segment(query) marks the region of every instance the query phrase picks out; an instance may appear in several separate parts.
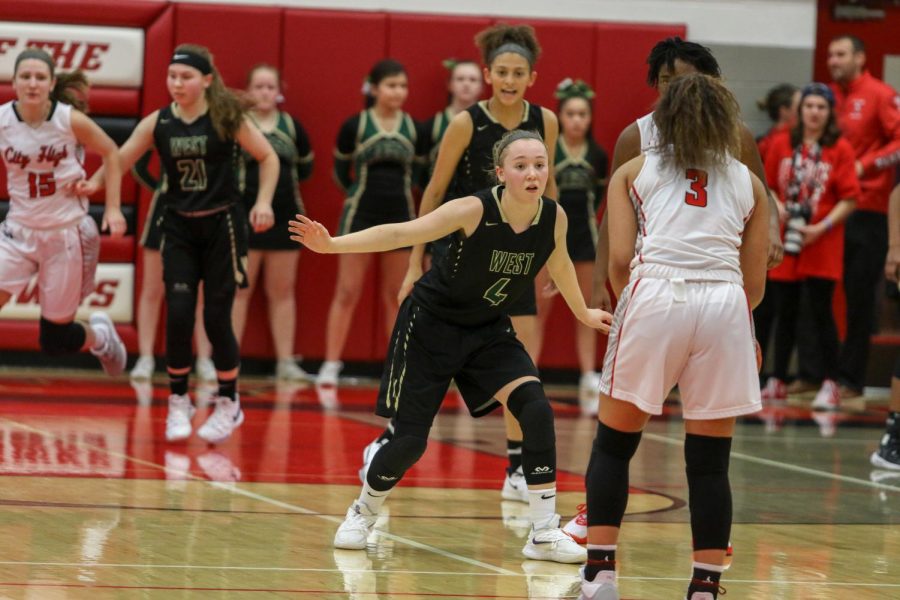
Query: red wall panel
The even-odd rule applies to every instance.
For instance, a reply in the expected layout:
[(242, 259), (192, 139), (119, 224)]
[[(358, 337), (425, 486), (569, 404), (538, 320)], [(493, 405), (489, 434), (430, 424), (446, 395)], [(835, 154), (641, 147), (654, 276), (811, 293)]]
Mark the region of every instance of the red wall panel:
[(281, 9), (269, 7), (178, 3), (176, 7), (174, 37), (174, 44), (193, 43), (208, 47), (214, 56), (214, 61), (227, 86), (239, 89), (244, 88), (246, 75), (250, 68), (261, 61), (277, 65), (282, 45)]
[[(386, 56), (387, 20), (385, 14), (289, 10), (284, 13), (284, 39), (291, 41), (283, 46), (282, 62), (285, 81), (289, 84), (284, 109), (299, 118), (310, 135), (316, 159), (313, 176), (301, 188), (308, 213), (334, 231), (345, 198), (332, 180), (333, 150), (339, 127), (344, 120), (364, 107), (360, 90), (364, 78), (375, 61)], [(311, 357), (323, 357), (324, 351), (325, 323), (336, 279), (337, 257), (305, 252), (301, 258), (298, 288), (298, 308), (297, 345), (299, 353)], [(375, 360), (384, 355), (386, 346), (382, 334), (376, 328), (379, 305), (371, 271), (364, 285), (344, 354), (346, 360)], [(250, 340), (245, 338), (245, 348), (251, 348)]]
[[(407, 70), (410, 82), (410, 94), (405, 109), (418, 119), (425, 120), (446, 106), (448, 71), (442, 67), (442, 61), (449, 58), (474, 60), (481, 64), (480, 54), (474, 44), (474, 35), (491, 24), (491, 20), (486, 18), (444, 17), (437, 19), (433, 16), (400, 14), (389, 14), (388, 19), (388, 30), (387, 53), (403, 63)], [(432, 42), (441, 39), (440, 43)], [(430, 42), (423, 44), (423, 40)]]
[(858, 20), (848, 21), (834, 19), (832, 9), (833, 2), (819, 0), (818, 5), (816, 43), (814, 58), (814, 76), (816, 81), (831, 82), (826, 63), (829, 42), (838, 35), (851, 34), (863, 40), (866, 46), (866, 66), (873, 76), (879, 78), (883, 77), (884, 61), (884, 54), (900, 54), (900, 38), (897, 34), (900, 29), (900, 7), (882, 7), (885, 12), (885, 19), (881, 20), (862, 21)]
[(4, 0), (0, 5), (0, 19), (12, 21), (65, 23), (99, 25), (110, 25), (140, 27), (148, 25), (169, 6), (168, 0), (142, 0), (138, 1), (102, 0), (92, 0), (88, 5), (82, 0), (43, 0), (39, 3), (32, 0)]

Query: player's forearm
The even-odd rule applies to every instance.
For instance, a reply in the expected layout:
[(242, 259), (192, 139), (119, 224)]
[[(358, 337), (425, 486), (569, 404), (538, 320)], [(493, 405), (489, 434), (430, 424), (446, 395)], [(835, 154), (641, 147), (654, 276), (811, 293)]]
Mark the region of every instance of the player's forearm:
[(277, 156), (274, 152), (270, 152), (259, 164), (259, 188), (257, 196), (256, 203), (260, 205), (268, 206), (272, 206), (273, 197), (279, 175), (280, 166)]
[(115, 149), (103, 157), (103, 165), (93, 177), (97, 177), (100, 173), (105, 189), (105, 206), (106, 210), (121, 208), (121, 183), (122, 175), (121, 164), (119, 158), (118, 149)]
[(593, 285), (594, 295), (596, 296), (598, 291), (605, 287), (608, 278), (609, 264), (609, 234), (608, 223), (605, 212), (598, 230), (598, 236), (593, 273)]
[[(424, 190), (420, 204), (418, 216), (421, 217), (433, 211), (439, 206), (446, 192), (446, 187), (439, 186), (432, 180)], [(418, 244), (413, 246), (409, 259), (409, 268), (421, 270), (425, 251), (425, 244)]]
[(578, 282), (574, 266), (569, 259), (566, 264), (555, 269), (547, 265), (550, 270), (550, 274), (557, 288), (573, 314), (578, 320), (583, 322), (586, 320), (588, 308)]

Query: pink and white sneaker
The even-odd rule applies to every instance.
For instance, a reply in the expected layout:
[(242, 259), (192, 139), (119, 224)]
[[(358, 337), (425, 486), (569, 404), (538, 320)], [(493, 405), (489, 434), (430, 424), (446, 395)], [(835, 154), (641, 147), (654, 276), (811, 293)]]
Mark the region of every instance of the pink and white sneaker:
[(761, 398), (763, 402), (783, 402), (787, 400), (787, 389), (785, 383), (780, 379), (773, 377), (769, 377), (764, 388), (761, 391)]
[(563, 532), (579, 544), (587, 544), (587, 527), (586, 504), (580, 504), (576, 507), (577, 513), (563, 528)]
[(812, 410), (839, 410), (841, 402), (841, 397), (838, 385), (834, 380), (826, 379), (823, 382), (812, 403)]

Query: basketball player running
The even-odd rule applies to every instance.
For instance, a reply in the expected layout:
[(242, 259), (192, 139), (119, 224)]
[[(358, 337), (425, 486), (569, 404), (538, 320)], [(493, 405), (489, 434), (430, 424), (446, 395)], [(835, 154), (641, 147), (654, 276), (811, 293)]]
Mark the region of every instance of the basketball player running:
[[(524, 95), (536, 80), (537, 72), (533, 70), (541, 50), (532, 27), (499, 24), (480, 32), (475, 39), (485, 65), (483, 71), (484, 79), (492, 88), (492, 98), (477, 103), (454, 117), (443, 136), (431, 179), (423, 193), (418, 215), (426, 215), (440, 205), (446, 197), (458, 198), (467, 196), (492, 185), (490, 174), (493, 169), (492, 149), (498, 140), (510, 130), (519, 129), (536, 131), (543, 137), (550, 153), (555, 148), (559, 124), (553, 111), (527, 102)], [(522, 432), (518, 422), (505, 410), (504, 415), (509, 463), (501, 494), (504, 499), (527, 503), (528, 493), (521, 466)], [(519, 299), (506, 308), (518, 336), (536, 365), (540, 352), (540, 333), (537, 326), (537, 309), (534, 289), (528, 288)], [(415, 246), (410, 256), (409, 266), (398, 296), (402, 299), (410, 293), (413, 285), (422, 275), (424, 246)], [(546, 196), (556, 199), (557, 192), (550, 165), (551, 178), (547, 185)], [(379, 439), (383, 441), (391, 436), (390, 425)]]
[(388, 494), (424, 453), (431, 425), (452, 379), (456, 381), (471, 415), (479, 417), (503, 404), (522, 425), (524, 436), (522, 457), (528, 490), (533, 531), (522, 553), (532, 559), (571, 563), (584, 559), (586, 552), (558, 528), (559, 517), (555, 512), (556, 456), (552, 409), (540, 383), (535, 366), (512, 330), (505, 308), (534, 283), (535, 275), (545, 264), (577, 319), (604, 331), (611, 316), (607, 311), (586, 308), (566, 246), (566, 218), (561, 206), (542, 196), (550, 175), (548, 152), (538, 133), (516, 130), (505, 135), (494, 148), (494, 165), (500, 185), (445, 204), (412, 222), (380, 226), (332, 239), (322, 225), (299, 215), (291, 230), (295, 239), (314, 251), (334, 253), (384, 251), (452, 236), (447, 254), (436, 258), (432, 268), (417, 282), (397, 317), (379, 394), (377, 414), (395, 419), (395, 435), (375, 453), (358, 500), (352, 504), (334, 539), (336, 548), (362, 549)]
[[(163, 218), (161, 247), (167, 306), (166, 357), (170, 388), (166, 433), (167, 441), (183, 440), (191, 436), (194, 408), (188, 395), (188, 377), (192, 363), (191, 342), (199, 282), (204, 281), (204, 322), (218, 376), (218, 392), (214, 411), (198, 431), (198, 436), (211, 443), (224, 442), (244, 420), (237, 393), (240, 354), (231, 323), (231, 311), (236, 287), (246, 285), (247, 214), (240, 202), (235, 163), (239, 145), (259, 163), (259, 189), (256, 203), (248, 216), (254, 231), (261, 232), (273, 225), (272, 198), (279, 171), (278, 158), (263, 135), (244, 113), (237, 98), (226, 89), (206, 47), (183, 43), (174, 50), (167, 72), (167, 86), (174, 103), (145, 116), (119, 151), (123, 169), (129, 169), (146, 151), (154, 147), (160, 156), (165, 190), (161, 196), (166, 208)], [(100, 184), (96, 173), (90, 185)]]
[(39, 339), (41, 350), (50, 355), (65, 355), (88, 349), (98, 358), (107, 374), (119, 375), (125, 367), (126, 351), (108, 315), (99, 311), (92, 314), (87, 324), (75, 321), (75, 314), (83, 299), (93, 292), (100, 242), (96, 224), (87, 213), (88, 199), (77, 188), (77, 182), (84, 178), (84, 147), (103, 156), (107, 188), (102, 227), (114, 237), (122, 237), (126, 226), (120, 207), (121, 170), (115, 143), (80, 110), (85, 106), (77, 93), (86, 91), (88, 81), (80, 71), (56, 75), (54, 59), (44, 50), (28, 48), (15, 57), (13, 80), (16, 99), (0, 106), (0, 150), (5, 164), (10, 207), (6, 218), (0, 226), (0, 308), (24, 289), (36, 273), (40, 308)]
[(588, 561), (583, 571), (582, 598), (589, 600), (618, 600), (615, 557), (617, 540), (628, 497), (629, 465), (650, 415), (659, 415), (668, 392), (679, 384), (686, 432), (685, 455), (694, 550), (694, 569), (686, 600), (716, 600), (726, 557), (732, 512), (728, 467), (735, 417), (761, 409), (755, 344), (750, 309), (759, 303), (764, 292), (768, 238), (768, 201), (765, 185), (735, 158), (741, 147), (739, 103), (717, 78), (692, 73), (673, 80), (653, 115), (659, 146), (628, 162), (613, 175), (609, 188), (610, 273), (613, 290), (619, 299), (603, 368), (599, 421), (587, 474)]

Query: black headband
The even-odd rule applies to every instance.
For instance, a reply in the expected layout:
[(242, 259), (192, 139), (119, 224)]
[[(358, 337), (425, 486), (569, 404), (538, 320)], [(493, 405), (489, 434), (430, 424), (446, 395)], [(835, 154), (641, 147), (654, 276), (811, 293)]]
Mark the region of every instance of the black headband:
[(188, 50), (176, 50), (172, 57), (170, 64), (183, 64), (194, 68), (198, 70), (204, 75), (209, 75), (212, 71), (212, 67), (210, 61), (198, 53)]

